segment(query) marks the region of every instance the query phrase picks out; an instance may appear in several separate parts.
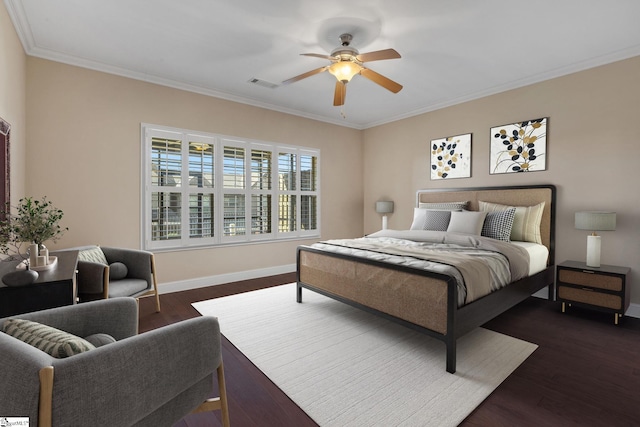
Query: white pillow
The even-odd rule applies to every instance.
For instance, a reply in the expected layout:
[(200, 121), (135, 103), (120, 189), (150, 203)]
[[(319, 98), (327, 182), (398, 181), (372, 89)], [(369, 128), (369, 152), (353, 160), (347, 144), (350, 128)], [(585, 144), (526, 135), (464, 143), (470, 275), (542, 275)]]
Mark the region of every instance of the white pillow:
[(447, 231), (461, 233), (477, 235), (481, 234), (482, 229), (487, 212), (481, 211), (452, 211), (449, 225)]
[(421, 230), (423, 229), (426, 217), (426, 209), (414, 208), (413, 222), (412, 223), (410, 229), (413, 230)]

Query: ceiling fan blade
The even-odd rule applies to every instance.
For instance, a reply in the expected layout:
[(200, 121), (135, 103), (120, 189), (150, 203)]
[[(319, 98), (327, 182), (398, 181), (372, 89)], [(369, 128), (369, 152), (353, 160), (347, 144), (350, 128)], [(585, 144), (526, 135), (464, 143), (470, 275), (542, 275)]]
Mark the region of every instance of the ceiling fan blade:
[(339, 106), (344, 105), (346, 94), (346, 84), (340, 81), (337, 81), (336, 83), (334, 95), (334, 106)]
[(283, 85), (287, 85), (298, 81), (303, 79), (325, 71), (328, 69), (328, 65), (320, 68), (298, 75), (282, 82)]
[(324, 54), (306, 53), (300, 54), (302, 56), (307, 56), (316, 57), (329, 60), (334, 60), (334, 58), (328, 55)]
[(401, 58), (399, 53), (393, 49), (388, 49), (384, 50), (376, 51), (360, 54), (355, 57), (361, 62), (367, 62), (379, 60), (394, 59)]
[(398, 93), (403, 87), (403, 86), (378, 73), (366, 68), (363, 68), (360, 73), (360, 75), (376, 83), (390, 91), (394, 93)]

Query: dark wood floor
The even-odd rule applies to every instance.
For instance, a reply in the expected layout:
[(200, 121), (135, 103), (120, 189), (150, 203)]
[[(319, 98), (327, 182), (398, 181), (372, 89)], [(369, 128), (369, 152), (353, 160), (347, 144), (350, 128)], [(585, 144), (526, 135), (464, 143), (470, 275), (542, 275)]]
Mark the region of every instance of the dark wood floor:
[[(613, 316), (571, 307), (568, 313), (561, 314), (557, 303), (535, 298), (531, 298), (484, 325), (487, 328), (538, 344), (539, 348), (476, 409), (461, 425), (472, 426), (640, 426), (640, 319), (623, 318), (618, 326), (613, 326)], [(230, 342), (223, 338), (223, 355), (232, 426), (291, 427), (317, 426), (314, 422), (240, 353)], [(294, 273), (162, 295), (162, 313), (155, 313), (151, 298), (143, 299), (140, 304), (140, 332), (200, 315), (190, 303), (295, 281)], [(187, 416), (176, 427), (221, 426), (218, 413), (205, 413)]]

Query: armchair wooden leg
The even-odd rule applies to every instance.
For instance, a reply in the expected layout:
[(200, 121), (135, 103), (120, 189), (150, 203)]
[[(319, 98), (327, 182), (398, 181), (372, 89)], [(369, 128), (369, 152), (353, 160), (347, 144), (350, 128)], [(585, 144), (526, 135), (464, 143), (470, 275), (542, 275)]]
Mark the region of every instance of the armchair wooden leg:
[(159, 295), (156, 275), (155, 260), (155, 259), (152, 253), (151, 258), (151, 269), (153, 280), (153, 286), (155, 295), (156, 305), (156, 312), (161, 312)]
[(222, 423), (224, 427), (230, 427), (229, 413), (228, 408), (228, 403), (226, 391), (226, 384), (224, 374), (224, 370), (222, 360), (220, 365), (217, 369), (217, 373), (219, 388), (219, 392), (221, 404), (222, 419)]
[(221, 363), (217, 369), (217, 373), (219, 388), (219, 397), (208, 399), (195, 409), (192, 413), (207, 412), (217, 410), (221, 410), (222, 420), (222, 425), (225, 427), (230, 427), (230, 423), (227, 398), (223, 364)]
[(54, 370), (53, 366), (48, 366), (43, 368), (39, 372), (40, 386), (38, 416), (38, 427), (52, 427), (52, 409), (53, 387)]

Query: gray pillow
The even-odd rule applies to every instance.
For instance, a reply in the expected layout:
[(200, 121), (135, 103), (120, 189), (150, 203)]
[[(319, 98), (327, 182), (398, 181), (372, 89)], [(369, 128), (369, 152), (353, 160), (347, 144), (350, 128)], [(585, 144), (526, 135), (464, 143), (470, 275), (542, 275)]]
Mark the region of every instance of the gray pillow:
[(123, 279), (127, 276), (128, 272), (128, 267), (123, 263), (119, 262), (115, 262), (109, 265), (109, 280), (119, 280)]
[(96, 334), (90, 335), (84, 338), (87, 341), (96, 347), (100, 347), (104, 345), (116, 342), (115, 338), (107, 334), (101, 333)]
[(447, 231), (451, 216), (451, 211), (447, 210), (431, 210), (427, 209), (425, 213), (425, 219), (423, 228), (424, 230), (441, 231)]

